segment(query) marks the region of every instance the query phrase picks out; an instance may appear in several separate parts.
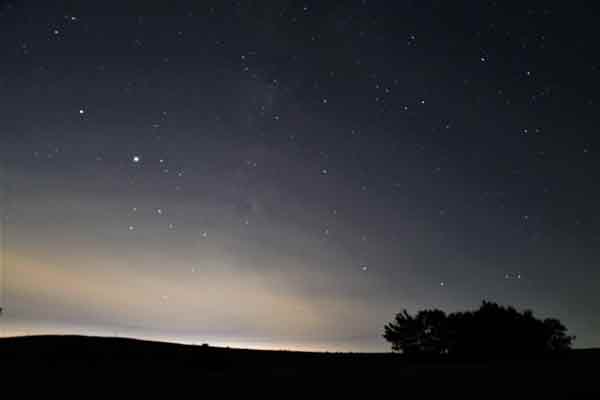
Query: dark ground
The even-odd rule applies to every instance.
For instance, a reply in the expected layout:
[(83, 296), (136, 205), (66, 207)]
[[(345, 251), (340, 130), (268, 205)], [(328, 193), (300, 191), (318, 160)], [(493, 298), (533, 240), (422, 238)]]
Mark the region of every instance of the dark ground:
[(412, 359), (397, 354), (321, 353), (247, 350), (184, 345), (126, 339), (76, 336), (35, 336), (0, 339), (0, 363), (3, 377), (14, 376), (36, 382), (37, 376), (63, 382), (70, 387), (81, 379), (105, 386), (117, 380), (127, 383), (142, 382), (145, 390), (158, 382), (169, 383), (177, 382), (196, 385), (200, 382), (230, 382), (233, 387), (238, 383), (252, 381), (255, 388), (262, 385), (272, 387), (272, 383), (293, 385), (300, 391), (325, 384), (330, 388), (338, 388), (342, 390), (367, 389), (391, 391), (400, 396), (408, 391), (479, 394), (480, 398), (488, 398), (500, 393), (538, 397), (550, 395), (565, 398), (574, 393), (600, 393), (600, 384), (595, 385), (600, 375), (600, 349), (574, 350), (567, 353), (538, 359), (486, 361), (482, 360)]

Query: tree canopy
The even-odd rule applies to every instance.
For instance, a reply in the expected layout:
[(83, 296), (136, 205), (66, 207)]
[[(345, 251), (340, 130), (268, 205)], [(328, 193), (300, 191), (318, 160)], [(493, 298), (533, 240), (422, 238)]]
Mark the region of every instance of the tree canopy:
[(529, 355), (566, 350), (571, 348), (574, 337), (567, 334), (567, 328), (558, 320), (553, 318), (537, 319), (529, 309), (521, 312), (510, 306), (502, 306), (492, 302), (484, 301), (477, 310), (446, 314), (443, 310), (420, 310), (414, 316), (404, 310), (396, 315), (393, 321), (385, 325), (383, 337), (390, 343), (393, 351), (408, 354), (438, 354), (504, 356)]

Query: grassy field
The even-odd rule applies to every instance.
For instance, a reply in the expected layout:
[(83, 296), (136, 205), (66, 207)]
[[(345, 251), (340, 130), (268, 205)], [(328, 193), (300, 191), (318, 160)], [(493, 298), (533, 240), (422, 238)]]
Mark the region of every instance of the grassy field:
[(153, 342), (122, 338), (110, 338), (75, 336), (33, 336), (0, 339), (0, 360), (4, 370), (34, 376), (46, 376), (53, 375), (72, 378), (79, 376), (100, 376), (110, 382), (110, 377), (159, 377), (166, 380), (174, 380), (192, 377), (196, 380), (225, 380), (231, 382), (249, 379), (267, 385), (276, 378), (277, 382), (299, 383), (303, 385), (326, 384), (331, 387), (338, 385), (346, 389), (356, 386), (369, 386), (396, 391), (459, 392), (526, 394), (540, 394), (600, 393), (595, 381), (599, 375), (600, 349), (574, 350), (563, 355), (539, 359), (509, 360), (461, 360), (444, 358), (416, 359), (389, 353), (372, 354), (358, 353), (317, 353), (234, 349)]

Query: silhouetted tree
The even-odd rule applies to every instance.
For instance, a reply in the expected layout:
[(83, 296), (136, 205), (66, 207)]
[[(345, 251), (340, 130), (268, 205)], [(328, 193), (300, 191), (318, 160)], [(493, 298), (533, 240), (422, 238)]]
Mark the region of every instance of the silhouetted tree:
[(384, 328), (384, 338), (392, 344), (392, 350), (404, 353), (434, 353), (438, 354), (447, 352), (448, 334), (446, 323), (446, 316), (444, 312), (440, 310), (425, 310), (419, 311), (415, 317), (411, 316), (405, 309), (403, 312), (397, 314), (394, 321), (388, 324)]
[(575, 337), (567, 335), (567, 328), (557, 319), (540, 320), (535, 318), (531, 310), (520, 312), (511, 306), (505, 307), (492, 302), (484, 301), (476, 311), (457, 312), (447, 315), (441, 310), (421, 310), (413, 317), (406, 310), (396, 315), (394, 321), (385, 325), (383, 337), (391, 343), (393, 351), (412, 354), (446, 354), (497, 357), (501, 357), (538, 354), (569, 349)]
[(412, 316), (405, 310), (404, 310), (396, 315), (394, 321), (385, 325), (383, 337), (389, 342), (391, 343), (392, 351), (407, 353), (417, 351), (417, 340), (416, 325)]
[(575, 336), (567, 335), (567, 328), (557, 319), (552, 318), (548, 318), (543, 321), (544, 327), (544, 331), (546, 338), (546, 346), (549, 350), (554, 351), (562, 351), (570, 349), (572, 342), (575, 340)]

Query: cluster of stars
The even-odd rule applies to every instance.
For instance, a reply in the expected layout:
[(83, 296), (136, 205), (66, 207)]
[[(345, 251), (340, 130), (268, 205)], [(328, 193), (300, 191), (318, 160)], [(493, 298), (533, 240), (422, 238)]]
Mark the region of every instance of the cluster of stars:
[(506, 273), (504, 276), (505, 279), (508, 280), (514, 280), (512, 279), (520, 280), (522, 277), (521, 273), (517, 272), (518, 273)]

